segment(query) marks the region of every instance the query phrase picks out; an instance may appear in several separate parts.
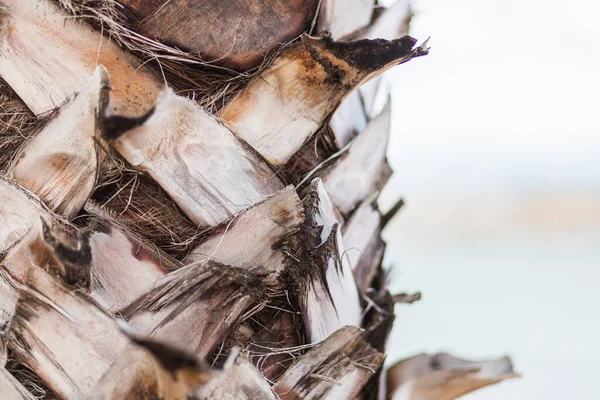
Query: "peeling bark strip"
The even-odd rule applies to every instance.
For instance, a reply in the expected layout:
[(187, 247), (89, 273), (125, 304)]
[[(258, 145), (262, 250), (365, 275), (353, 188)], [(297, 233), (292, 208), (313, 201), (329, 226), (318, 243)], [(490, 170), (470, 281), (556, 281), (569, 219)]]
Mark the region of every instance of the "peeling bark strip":
[(29, 270), (25, 287), (21, 291), (11, 328), (9, 345), (19, 360), (28, 366), (59, 396), (69, 399), (81, 399), (90, 391), (113, 362), (117, 359), (127, 343), (125, 336), (120, 333), (112, 319), (91, 302), (89, 298), (68, 288), (39, 268), (32, 266)]
[[(14, 315), (18, 298), (19, 284), (2, 268), (0, 268), (0, 367), (4, 366), (8, 358), (8, 350), (7, 346), (8, 338), (8, 333), (12, 319)], [(1, 392), (1, 384), (0, 386), (0, 394)]]
[(235, 359), (228, 359), (222, 372), (215, 374), (214, 378), (209, 381), (198, 389), (195, 394), (195, 398), (199, 400), (227, 400), (231, 399), (242, 400), (274, 400), (278, 399), (268, 383), (257, 369), (252, 364), (248, 359), (243, 356), (236, 356), (234, 352)]
[(39, 226), (41, 216), (49, 218), (49, 213), (40, 201), (13, 181), (0, 177), (0, 259), (4, 256), (7, 250), (22, 238), (35, 226)]
[(0, 397), (4, 400), (35, 400), (36, 398), (13, 376), (4, 368), (0, 366)]
[[(44, 239), (46, 243), (52, 250), (50, 257), (71, 270), (87, 273), (87, 279), (74, 282), (66, 280), (69, 284), (77, 284), (88, 289), (91, 297), (106, 310), (113, 312), (117, 312), (130, 304), (140, 296), (151, 290), (156, 281), (165, 275), (169, 269), (173, 269), (177, 264), (166, 256), (143, 246), (135, 239), (114, 225), (105, 221), (98, 220), (93, 222), (88, 226), (68, 236), (57, 231), (56, 227), (51, 228), (44, 224)], [(39, 267), (46, 268), (45, 264)]]
[[(393, 5), (380, 11), (374, 18), (374, 20), (370, 25), (354, 35), (350, 35), (355, 39), (373, 39), (380, 38), (388, 40), (392, 40), (403, 36), (409, 34), (409, 26), (412, 15), (410, 0), (398, 0)], [(381, 79), (377, 77), (359, 87), (359, 91), (363, 101), (364, 109), (368, 118), (374, 118), (378, 110), (375, 109), (375, 100), (379, 90), (383, 90), (380, 85)]]
[(99, 137), (99, 118), (108, 105), (110, 88), (108, 74), (104, 67), (97, 67), (93, 75), (80, 92), (60, 109), (58, 113), (17, 155), (10, 172), (11, 178), (20, 183), (23, 187), (32, 191), (45, 200), (52, 210), (69, 218), (74, 217), (81, 209), (93, 190), (96, 178), (99, 158), (96, 141)]
[[(264, 161), (250, 151), (224, 126), (211, 115), (190, 100), (176, 95), (170, 90), (166, 90), (159, 98), (154, 110), (141, 125), (124, 133), (113, 141), (113, 145), (129, 163), (141, 170), (146, 171), (156, 180), (191, 219), (202, 227), (215, 226), (227, 220), (240, 211), (264, 199), (283, 187), (280, 180)], [(117, 136), (114, 132), (106, 131), (105, 136), (110, 138)], [(114, 119), (108, 123), (114, 125)]]
[(213, 378), (213, 374), (204, 363), (191, 355), (171, 346), (144, 338), (125, 332), (134, 344), (127, 347), (121, 356), (102, 377), (88, 398), (89, 400), (124, 399), (148, 399), (179, 400), (191, 398), (198, 387)]
[(382, 173), (387, 174), (385, 162), (391, 113), (391, 108), (387, 107), (382, 113), (370, 122), (365, 131), (354, 139), (347, 153), (342, 156), (337, 163), (322, 174), (324, 184), (334, 203), (343, 213), (348, 214), (363, 200), (373, 193), (380, 191), (388, 177), (381, 177)]
[(232, 220), (224, 223), (186, 257), (183, 262), (189, 264), (213, 259), (225, 264), (240, 268), (249, 269), (259, 266), (263, 267), (269, 274), (268, 281), (274, 284), (280, 272), (285, 266), (288, 251), (286, 241), (288, 236), (298, 231), (299, 227), (304, 221), (304, 210), (301, 202), (292, 186), (288, 186), (262, 202), (234, 216)]
[(394, 41), (376, 40), (364, 40), (353, 42), (335, 42), (329, 36), (315, 37), (304, 35), (301, 41), (280, 54), (271, 66), (257, 77), (221, 110), (219, 115), (230, 128), (274, 165), (281, 166), (320, 128), (342, 99), (357, 86), (392, 67), (427, 53), (427, 48), (415, 47), (416, 40), (407, 36)]
[(285, 374), (276, 382), (274, 389), (281, 400), (314, 399), (355, 399), (364, 385), (381, 365), (383, 361), (383, 354), (377, 352), (362, 339), (362, 330), (356, 327), (346, 326), (337, 331), (322, 342), (316, 345), (287, 370)]
[(120, 0), (145, 18), (140, 27), (140, 33), (167, 44), (194, 52), (199, 52), (204, 59), (242, 71), (252, 68), (260, 64), (268, 53), (277, 46), (294, 39), (309, 27), (319, 2), (315, 0), (275, 0), (266, 2), (262, 0), (231, 1), (213, 0), (171, 0), (161, 5), (153, 0)]
[(40, 114), (56, 108), (80, 89), (92, 74), (97, 65), (104, 65), (110, 73), (113, 90), (111, 104), (114, 111), (124, 115), (137, 115), (149, 108), (160, 90), (161, 84), (139, 60), (122, 50), (115, 44), (88, 26), (63, 13), (51, 0), (0, 0), (0, 4), (3, 8), (0, 14), (0, 76), (8, 83), (35, 114)]
[(305, 222), (298, 236), (299, 246), (296, 257), (298, 261), (287, 268), (282, 275), (282, 279), (289, 287), (294, 289), (300, 309), (303, 314), (308, 343), (318, 342), (345, 325), (360, 326), (361, 310), (358, 291), (351, 268), (343, 258), (344, 248), (339, 228), (341, 220), (340, 214), (333, 206), (320, 180), (315, 178), (303, 200), (305, 212)]
[(421, 354), (401, 361), (389, 368), (387, 374), (387, 394), (394, 400), (418, 400), (422, 399), (441, 400), (452, 400), (478, 389), (511, 378), (520, 377), (514, 373), (511, 360), (507, 357), (484, 361), (471, 361), (457, 358), (447, 353), (440, 353), (435, 355)]
[(160, 280), (151, 291), (141, 297), (123, 311), (123, 315), (138, 329), (143, 333), (181, 348), (202, 358), (210, 354), (235, 325), (240, 323), (246, 315), (252, 313), (252, 307), (257, 307), (257, 302), (263, 294), (262, 276), (256, 271), (248, 271), (231, 267), (212, 261), (208, 261), (198, 265), (191, 265), (170, 273)]
[(351, 33), (368, 25), (371, 20), (374, 6), (374, 0), (321, 0), (321, 7), (317, 24), (317, 29), (319, 32), (324, 31), (329, 31), (334, 39), (338, 40)]
[[(367, 199), (355, 210), (346, 224), (343, 228), (342, 233), (344, 244), (346, 248), (345, 256), (354, 273), (358, 286), (363, 294), (369, 288), (379, 266), (383, 252), (383, 246), (381, 246), (381, 255), (376, 249), (373, 255), (368, 254), (369, 247), (372, 243), (376, 248), (381, 241), (380, 234), (381, 229), (380, 224), (381, 216), (378, 209), (377, 202), (378, 193), (375, 193)], [(367, 260), (366, 257), (374, 257), (374, 260)], [(364, 257), (365, 262), (360, 264)]]

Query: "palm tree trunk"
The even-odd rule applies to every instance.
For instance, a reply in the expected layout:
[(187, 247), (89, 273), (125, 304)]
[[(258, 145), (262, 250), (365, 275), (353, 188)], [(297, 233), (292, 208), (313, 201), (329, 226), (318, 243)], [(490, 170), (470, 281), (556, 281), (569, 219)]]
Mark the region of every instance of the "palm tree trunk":
[[(34, 386), (38, 397), (69, 399), (187, 399), (301, 399), (385, 398), (398, 391), (407, 399), (419, 398), (419, 388), (434, 385), (439, 389), (431, 399), (449, 399), (465, 393), (443, 385), (433, 372), (395, 379), (398, 366), (386, 373), (382, 364), (393, 320), (394, 297), (387, 291), (387, 272), (382, 264), (385, 245), (380, 233), (395, 211), (382, 218), (376, 199), (392, 172), (386, 158), (391, 108), (378, 112), (373, 101), (380, 88), (378, 77), (388, 69), (427, 54), (429, 48), (406, 35), (411, 11), (404, 0), (386, 10), (369, 0), (285, 0), (236, 2), (209, 0), (0, 0), (0, 151), (0, 262), (0, 363), (0, 398), (31, 398)], [(451, 359), (448, 369), (470, 383), (470, 390), (512, 376), (512, 365), (504, 363), (501, 369)], [(33, 372), (18, 375), (16, 364)]]

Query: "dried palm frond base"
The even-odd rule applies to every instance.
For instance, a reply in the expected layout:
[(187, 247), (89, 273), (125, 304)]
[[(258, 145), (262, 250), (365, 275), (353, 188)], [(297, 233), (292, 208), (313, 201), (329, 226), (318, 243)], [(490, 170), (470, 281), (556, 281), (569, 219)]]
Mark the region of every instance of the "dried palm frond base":
[(383, 11), (371, 0), (283, 0), (238, 2), (215, 0), (0, 0), (0, 399), (331, 399), (452, 399), (474, 389), (514, 376), (509, 360), (473, 363), (447, 355), (419, 356), (386, 370), (382, 364), (394, 319), (394, 303), (415, 303), (421, 295), (390, 294), (381, 231), (402, 205), (402, 201), (382, 215), (376, 199), (392, 172), (386, 158), (391, 115), (389, 104), (379, 113), (374, 106), (378, 77), (388, 69), (428, 54), (429, 47), (406, 35), (411, 10), (405, 0)]

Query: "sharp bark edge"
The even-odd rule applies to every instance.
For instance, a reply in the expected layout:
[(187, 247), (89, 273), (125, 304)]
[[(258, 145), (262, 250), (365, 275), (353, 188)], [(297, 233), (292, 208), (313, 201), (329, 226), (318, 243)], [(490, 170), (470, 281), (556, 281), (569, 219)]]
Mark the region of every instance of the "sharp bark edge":
[(345, 214), (349, 214), (362, 201), (373, 193), (377, 193), (383, 188), (392, 171), (386, 163), (386, 154), (389, 132), (391, 113), (391, 109), (388, 105), (384, 111), (370, 122), (365, 131), (353, 140), (349, 145), (348, 151), (341, 156), (336, 163), (323, 172), (322, 176), (323, 182), (334, 203)]
[(298, 304), (298, 309), (302, 311), (308, 343), (313, 343), (322, 340), (345, 325), (360, 326), (361, 314), (360, 298), (351, 268), (343, 257), (344, 247), (340, 230), (341, 216), (330, 201), (321, 181), (317, 178), (311, 184), (303, 200), (305, 215), (305, 220), (298, 236), (297, 252), (295, 256), (296, 262), (283, 271), (282, 280), (295, 294)]
[(52, 210), (69, 218), (75, 217), (89, 197), (95, 185), (100, 158), (104, 155), (98, 151), (98, 146), (101, 118), (108, 106), (110, 89), (108, 73), (104, 67), (100, 66), (77, 95), (62, 106), (58, 112), (50, 121), (17, 155), (9, 175), (13, 179), (45, 200)]
[[(375, 77), (362, 85), (343, 100), (331, 118), (330, 124), (335, 136), (337, 146), (341, 149), (345, 146), (357, 135), (363, 132), (366, 127), (367, 122), (377, 114), (375, 107), (375, 101), (381, 86), (381, 77)], [(348, 40), (375, 39), (393, 40), (408, 34), (410, 20), (412, 15), (409, 0), (399, 0), (389, 8), (376, 8), (370, 25), (352, 33), (344, 39)]]
[(10, 329), (9, 345), (19, 360), (31, 368), (59, 396), (66, 398), (83, 398), (95, 385), (104, 373), (119, 356), (127, 344), (127, 340), (119, 331), (113, 319), (106, 314), (87, 297), (72, 290), (39, 268), (32, 266), (28, 271), (26, 281), (21, 290)]
[(383, 354), (379, 353), (367, 344), (362, 337), (362, 330), (356, 327), (346, 326), (335, 332), (322, 342), (317, 344), (288, 369), (284, 375), (274, 384), (274, 389), (281, 400), (314, 399), (347, 399), (356, 398), (367, 381), (372, 377), (383, 361)]
[(400, 361), (387, 370), (387, 394), (394, 400), (416, 400), (424, 398), (434, 400), (452, 400), (478, 389), (511, 378), (520, 377), (514, 371), (510, 358), (504, 357), (495, 360), (479, 361), (471, 361), (458, 358), (446, 353), (441, 353), (434, 355), (422, 354)]
[[(105, 131), (104, 137), (114, 139), (110, 142), (128, 162), (138, 169), (149, 173), (196, 224), (205, 228), (220, 224), (246, 208), (262, 200), (283, 188), (283, 184), (266, 163), (247, 148), (224, 126), (211, 115), (190, 100), (176, 95), (170, 90), (166, 90), (159, 98), (151, 115), (143, 116), (143, 121), (135, 120), (132, 125), (138, 127), (121, 134)], [(124, 124), (127, 119), (121, 119), (120, 126)]]
[(304, 221), (304, 210), (301, 201), (292, 186), (288, 186), (267, 199), (236, 215), (230, 220), (215, 228), (211, 233), (200, 245), (193, 249), (183, 262), (187, 264), (202, 262), (212, 259), (234, 267), (249, 269), (259, 266), (263, 267), (269, 274), (268, 281), (275, 286), (280, 273), (286, 266), (290, 251), (288, 243), (290, 236), (297, 233), (300, 226)]
[(353, 42), (335, 42), (328, 36), (314, 37), (303, 35), (302, 40), (281, 53), (271, 66), (250, 82), (248, 86), (220, 110), (219, 115), (227, 126), (253, 147), (272, 164), (278, 166), (284, 165), (290, 158), (324, 123), (342, 99), (356, 87), (373, 77), (396, 65), (406, 62), (413, 58), (427, 54), (427, 48), (415, 47), (416, 40), (408, 36), (395, 40), (361, 40)]
[(261, 298), (265, 293), (263, 279), (266, 274), (257, 269), (249, 271), (224, 265), (212, 260), (194, 265), (190, 265), (170, 273), (156, 283), (154, 288), (127, 307), (122, 313), (137, 329), (153, 338), (170, 343), (203, 358), (207, 357), (223, 339), (227, 337), (231, 330), (260, 308), (265, 300)]

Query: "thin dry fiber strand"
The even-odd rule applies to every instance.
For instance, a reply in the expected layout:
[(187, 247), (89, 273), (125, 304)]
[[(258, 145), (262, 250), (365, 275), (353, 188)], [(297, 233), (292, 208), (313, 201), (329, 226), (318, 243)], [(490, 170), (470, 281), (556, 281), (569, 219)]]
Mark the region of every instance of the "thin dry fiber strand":
[(37, 399), (52, 400), (56, 399), (56, 397), (39, 377), (25, 365), (20, 362), (10, 354), (5, 367), (5, 368)]
[(267, 67), (286, 45), (266, 58), (261, 65), (246, 72), (242, 73), (218, 65), (218, 61), (205, 61), (199, 53), (186, 52), (151, 39), (136, 32), (135, 28), (142, 21), (137, 21), (126, 13), (125, 7), (114, 0), (54, 0), (64, 9), (73, 15), (88, 22), (102, 32), (109, 38), (116, 41), (120, 46), (136, 55), (146, 62), (179, 94), (189, 96), (210, 112), (215, 112), (219, 109), (240, 90), (245, 86), (248, 81)]
[(183, 258), (200, 237), (202, 233), (177, 206), (157, 183), (145, 174), (135, 170), (131, 167), (114, 151), (110, 151), (110, 155), (100, 167), (99, 181), (92, 196), (92, 202), (87, 202), (86, 211), (115, 221), (122, 225), (135, 234), (150, 241), (168, 254), (177, 259)]
[(0, 79), (0, 174), (4, 174), (9, 166), (13, 156), (31, 135), (38, 131), (45, 122), (47, 118), (37, 118), (27, 107), (4, 80)]

